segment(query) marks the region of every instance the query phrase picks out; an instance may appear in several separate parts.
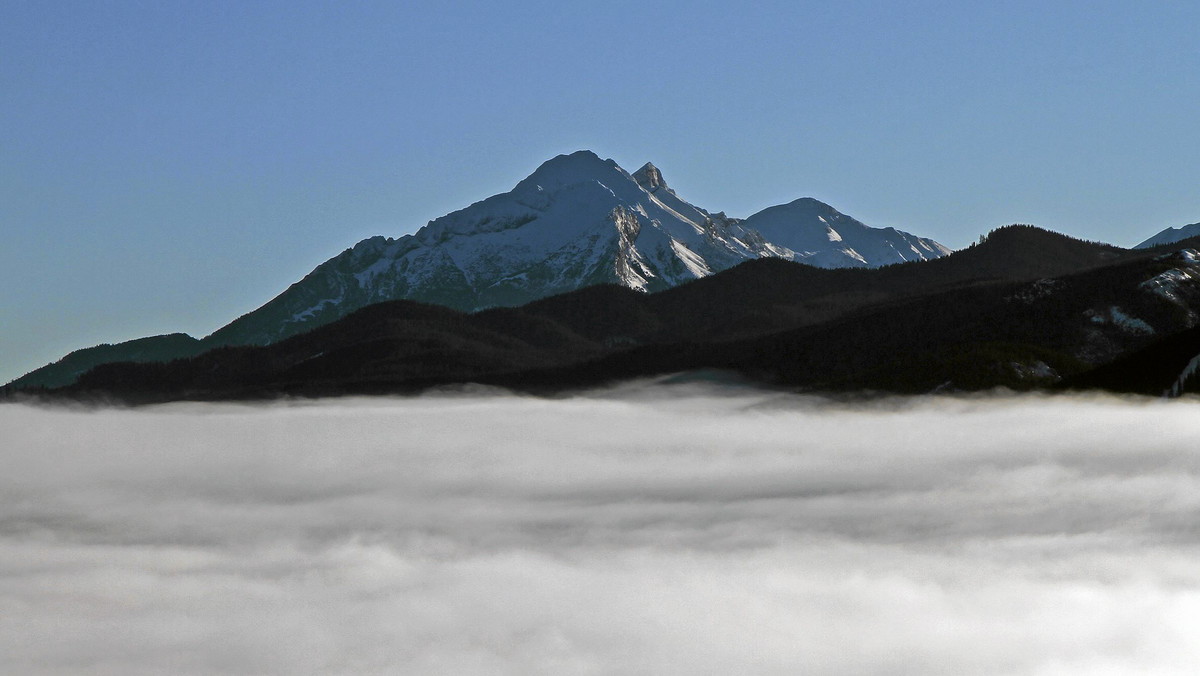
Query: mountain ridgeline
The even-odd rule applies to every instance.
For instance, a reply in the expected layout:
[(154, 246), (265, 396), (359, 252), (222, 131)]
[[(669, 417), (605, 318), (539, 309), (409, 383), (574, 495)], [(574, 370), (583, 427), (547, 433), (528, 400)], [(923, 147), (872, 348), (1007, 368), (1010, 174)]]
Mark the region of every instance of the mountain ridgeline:
[(111, 361), (161, 361), (223, 346), (267, 345), (331, 322), (373, 303), (403, 299), (441, 305), (465, 312), (517, 305), (598, 284), (614, 284), (642, 292), (660, 291), (760, 258), (778, 258), (827, 268), (870, 267), (942, 257), (950, 251), (934, 241), (889, 228), (871, 228), (821, 202), (806, 198), (764, 210), (743, 220), (698, 208), (679, 197), (652, 163), (631, 174), (586, 150), (550, 159), (512, 189), (431, 221), (410, 236), (368, 238), (324, 263), (263, 306), (239, 318), (195, 344), (183, 344), (174, 334), (83, 350), (14, 381), (12, 387), (56, 387), (71, 383), (88, 368)]
[[(715, 370), (772, 386), (823, 392), (902, 392), (1089, 387), (1157, 394), (1189, 391), (1188, 362), (1200, 354), (1200, 335), (1195, 333), (1200, 302), (1200, 255), (1192, 247), (1128, 250), (1076, 240), (1026, 225), (995, 230), (984, 242), (939, 260), (868, 269), (824, 269), (773, 258), (755, 260), (697, 281), (648, 295), (616, 284), (597, 285), (512, 308), (493, 308), (472, 313), (413, 301), (389, 301), (371, 305), (337, 321), (266, 346), (226, 347), (167, 363), (115, 363), (98, 366), (61, 394), (80, 397), (115, 397), (134, 402), (412, 392), (439, 385), (476, 382), (535, 392), (557, 392), (633, 378)], [(1146, 356), (1168, 342), (1172, 350), (1143, 381), (1104, 374), (1126, 359), (1135, 359), (1131, 372), (1142, 374)], [(1180, 244), (1200, 247), (1200, 238)]]
[(812, 391), (911, 393), (1009, 388), (1014, 390), (1080, 388), (1162, 395), (1195, 392), (1200, 385), (1200, 236), (1132, 249), (1084, 241), (1025, 224), (999, 228), (968, 248), (951, 253), (937, 243), (888, 228), (871, 228), (813, 199), (768, 208), (742, 221), (695, 207), (679, 198), (652, 164), (630, 175), (611, 161), (583, 152), (551, 159), (512, 190), (435, 220), (409, 237), (368, 239), (323, 264), (267, 304), (200, 341), (177, 334), (78, 351), (7, 386), (6, 391), (51, 389), (48, 395), (136, 402), (412, 392), (436, 386), (475, 382), (534, 392), (557, 392), (627, 379), (716, 371), (768, 385)]

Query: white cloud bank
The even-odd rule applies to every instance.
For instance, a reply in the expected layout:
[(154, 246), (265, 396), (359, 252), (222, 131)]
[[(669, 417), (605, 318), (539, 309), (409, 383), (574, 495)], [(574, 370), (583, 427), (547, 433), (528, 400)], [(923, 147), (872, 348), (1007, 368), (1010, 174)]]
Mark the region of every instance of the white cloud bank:
[(43, 674), (1039, 674), (1193, 674), (1200, 659), (1200, 414), (1195, 401), (1134, 403), (1101, 399), (896, 400), (864, 408), (748, 391), (634, 389), (556, 401), (497, 396), (348, 401), (257, 407), (225, 405), (86, 411), (0, 405), (0, 673)]

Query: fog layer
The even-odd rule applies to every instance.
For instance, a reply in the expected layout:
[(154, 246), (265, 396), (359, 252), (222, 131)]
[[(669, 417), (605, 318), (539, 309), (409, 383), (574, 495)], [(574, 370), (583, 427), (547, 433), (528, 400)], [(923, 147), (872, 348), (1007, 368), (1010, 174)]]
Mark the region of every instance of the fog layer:
[(1197, 404), (1067, 398), (897, 399), (862, 407), (752, 391), (648, 386), (556, 401), (485, 394), (268, 406), (192, 405), (130, 410), (70, 410), (0, 405), (0, 673), (45, 674), (747, 673), (808, 674), (1191, 674), (1200, 660), (1200, 409)]

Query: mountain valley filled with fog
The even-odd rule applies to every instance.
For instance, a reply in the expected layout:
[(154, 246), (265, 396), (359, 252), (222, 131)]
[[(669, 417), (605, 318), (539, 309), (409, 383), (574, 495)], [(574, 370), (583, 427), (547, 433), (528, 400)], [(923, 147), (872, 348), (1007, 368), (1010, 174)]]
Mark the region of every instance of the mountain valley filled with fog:
[(734, 386), (640, 382), (558, 398), (532, 398), (481, 388), (442, 390), (420, 397), (108, 408), (0, 405), (0, 428), (8, 449), (0, 500), (0, 672), (32, 674), (757, 673), (1184, 674), (1200, 659), (1193, 635), (1200, 608), (1200, 549), (1195, 538), (1200, 489), (1197, 401), (1101, 396), (990, 395), (834, 400)]

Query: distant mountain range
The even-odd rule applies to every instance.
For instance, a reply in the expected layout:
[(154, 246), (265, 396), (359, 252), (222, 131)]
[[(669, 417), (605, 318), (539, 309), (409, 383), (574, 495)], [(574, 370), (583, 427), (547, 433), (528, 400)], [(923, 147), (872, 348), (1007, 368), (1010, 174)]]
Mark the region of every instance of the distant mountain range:
[(1194, 237), (1200, 236), (1200, 223), (1196, 223), (1183, 226), (1178, 228), (1174, 227), (1167, 228), (1135, 246), (1134, 248), (1143, 249), (1169, 244)]
[(596, 285), (513, 308), (495, 308), (471, 313), (413, 301), (389, 301), (368, 306), (342, 319), (266, 346), (223, 347), (171, 362), (102, 364), (83, 375), (75, 385), (53, 393), (57, 396), (138, 402), (413, 392), (434, 386), (476, 382), (538, 393), (557, 392), (634, 378), (684, 373), (720, 373), (772, 386), (823, 392), (899, 392), (970, 391), (1004, 386), (1013, 390), (1091, 388), (1152, 394), (1196, 392), (1200, 347), (1200, 252), (1200, 237), (1184, 242), (1187, 247), (1132, 251), (1073, 239), (1029, 226), (1011, 226), (992, 232), (983, 242), (941, 259), (870, 269), (823, 269), (778, 259), (758, 259), (696, 281), (649, 295), (614, 284)]
[(179, 333), (80, 350), (5, 387), (5, 392), (141, 402), (411, 392), (434, 386), (477, 382), (536, 392), (558, 392), (631, 378), (715, 372), (773, 386), (824, 392), (934, 392), (1008, 388), (1016, 390), (1078, 388), (1171, 395), (1200, 391), (1200, 236), (1126, 249), (1080, 240), (1025, 224), (999, 228), (966, 249), (952, 253), (935, 242), (889, 228), (871, 228), (811, 198), (769, 208), (741, 221), (692, 206), (677, 196), (652, 164), (630, 175), (610, 160), (582, 151), (550, 160), (512, 190), (433, 221), (412, 236), (368, 239), (323, 264), (270, 302), (201, 340)]
[(493, 307), (508, 307), (598, 284), (615, 284), (639, 291), (658, 291), (713, 274), (749, 260), (766, 257), (802, 262), (824, 268), (871, 267), (942, 257), (951, 251), (934, 241), (890, 228), (872, 228), (809, 197), (766, 209), (743, 220), (701, 209), (680, 198), (651, 163), (632, 174), (586, 150), (550, 159), (512, 189), (432, 221), (410, 236), (366, 239), (324, 263), (274, 299), (201, 340), (178, 334), (80, 350), (14, 381), (15, 388), (66, 386), (92, 367), (113, 361), (159, 361), (190, 356), (220, 346), (267, 345), (331, 322), (373, 303), (403, 299), (432, 303), (467, 312)]

